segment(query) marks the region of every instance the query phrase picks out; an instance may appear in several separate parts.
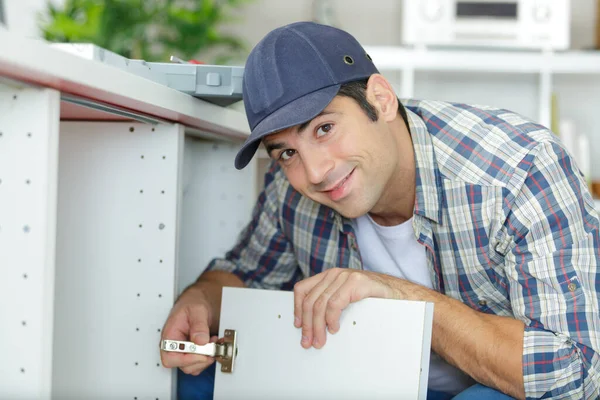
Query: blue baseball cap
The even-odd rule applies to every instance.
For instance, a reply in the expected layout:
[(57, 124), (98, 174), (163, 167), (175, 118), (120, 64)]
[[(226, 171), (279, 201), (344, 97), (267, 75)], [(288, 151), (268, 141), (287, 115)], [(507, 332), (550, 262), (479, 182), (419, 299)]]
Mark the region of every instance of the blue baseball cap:
[(331, 101), (337, 94), (342, 84), (353, 81), (366, 79), (378, 71), (370, 57), (354, 37), (345, 31), (330, 26), (309, 22), (297, 22), (273, 30), (262, 39), (251, 52), (246, 61), (242, 87), (244, 105), (251, 133), (236, 156), (234, 165), (238, 169), (243, 169), (252, 159), (264, 136), (309, 121), (318, 115)]

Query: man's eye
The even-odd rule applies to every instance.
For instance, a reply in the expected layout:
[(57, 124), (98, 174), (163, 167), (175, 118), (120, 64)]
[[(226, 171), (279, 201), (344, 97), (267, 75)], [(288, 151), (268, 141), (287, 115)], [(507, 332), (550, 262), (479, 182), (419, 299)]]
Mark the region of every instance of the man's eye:
[(332, 129), (333, 125), (328, 123), (329, 124), (325, 124), (319, 127), (316, 132), (317, 132), (317, 137), (321, 137), (328, 133)]
[(280, 156), (280, 159), (285, 161), (290, 159), (295, 153), (295, 150), (288, 149), (283, 151)]

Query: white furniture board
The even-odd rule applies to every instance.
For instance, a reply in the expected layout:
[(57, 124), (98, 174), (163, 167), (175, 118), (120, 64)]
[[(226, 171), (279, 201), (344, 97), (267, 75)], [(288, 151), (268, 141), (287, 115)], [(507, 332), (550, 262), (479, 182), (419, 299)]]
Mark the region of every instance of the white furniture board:
[(170, 124), (153, 126), (139, 123), (103, 122), (62, 122), (60, 134), (59, 185), (53, 380), (53, 398), (62, 400), (75, 399), (174, 399), (174, 371), (164, 368), (160, 362), (159, 344), (162, 327), (175, 300), (177, 289), (177, 260), (180, 190), (184, 132), (182, 125)]
[(49, 89), (9, 87), (0, 83), (0, 399), (49, 399), (51, 391), (54, 287), (56, 220), (56, 199), (58, 175), (59, 93)]
[(238, 353), (232, 374), (222, 373), (218, 365), (215, 380), (214, 400), (247, 399), (297, 399), (320, 398), (369, 399), (426, 399), (433, 309), (433, 303), (369, 298), (352, 304), (342, 312), (339, 332), (333, 335), (328, 334), (325, 346), (320, 349), (304, 349), (300, 344), (302, 330), (293, 326), (294, 293), (290, 292), (240, 288), (223, 288), (219, 338), (223, 337), (225, 328), (237, 331)]

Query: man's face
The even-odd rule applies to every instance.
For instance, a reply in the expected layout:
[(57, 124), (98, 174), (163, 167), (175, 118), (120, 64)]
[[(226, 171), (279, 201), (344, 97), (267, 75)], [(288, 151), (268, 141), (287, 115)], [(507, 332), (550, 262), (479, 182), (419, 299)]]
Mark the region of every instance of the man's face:
[(306, 124), (289, 128), (283, 131), (267, 136), (263, 141), (270, 157), (279, 162), (291, 185), (299, 192), (317, 202), (334, 209), (347, 218), (355, 218), (369, 212), (379, 201), (398, 164), (398, 144), (388, 124), (380, 119), (374, 123), (353, 99), (342, 96), (336, 96), (320, 115)]

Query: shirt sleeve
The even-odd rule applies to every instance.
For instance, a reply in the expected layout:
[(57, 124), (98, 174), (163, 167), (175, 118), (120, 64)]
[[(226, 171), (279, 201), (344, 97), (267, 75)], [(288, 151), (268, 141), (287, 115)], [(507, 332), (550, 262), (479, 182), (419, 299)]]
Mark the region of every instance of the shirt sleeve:
[(529, 158), (522, 161), (526, 175), (515, 195), (506, 194), (504, 208), (506, 216), (505, 229), (513, 242), (506, 258), (506, 269), (510, 282), (510, 294), (514, 317), (525, 322), (523, 357), (523, 372), (526, 398), (579, 399), (600, 399), (600, 322), (599, 299), (600, 284), (599, 227), (598, 215), (584, 179), (571, 158), (558, 143), (549, 142), (539, 144)]
[(301, 274), (291, 243), (281, 230), (278, 215), (279, 196), (283, 195), (277, 186), (282, 179), (276, 179), (276, 173), (283, 173), (274, 165), (265, 176), (265, 186), (258, 199), (253, 211), (251, 221), (240, 234), (234, 247), (222, 258), (213, 259), (209, 264), (206, 271), (212, 271), (219, 270), (233, 273), (241, 279), (247, 287), (266, 289), (290, 289), (299, 278)]

